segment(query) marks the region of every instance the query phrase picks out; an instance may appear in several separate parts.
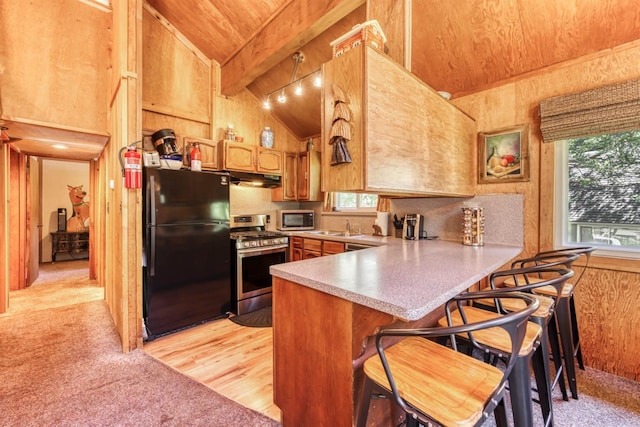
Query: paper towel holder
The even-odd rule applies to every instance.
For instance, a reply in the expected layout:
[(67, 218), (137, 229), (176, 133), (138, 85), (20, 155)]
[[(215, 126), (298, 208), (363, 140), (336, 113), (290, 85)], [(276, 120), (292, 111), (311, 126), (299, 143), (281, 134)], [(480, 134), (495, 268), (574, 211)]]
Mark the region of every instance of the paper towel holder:
[[(376, 219), (374, 222), (374, 236), (388, 236), (389, 218), (389, 212), (382, 212), (378, 211)], [(375, 228), (378, 226), (379, 230)]]

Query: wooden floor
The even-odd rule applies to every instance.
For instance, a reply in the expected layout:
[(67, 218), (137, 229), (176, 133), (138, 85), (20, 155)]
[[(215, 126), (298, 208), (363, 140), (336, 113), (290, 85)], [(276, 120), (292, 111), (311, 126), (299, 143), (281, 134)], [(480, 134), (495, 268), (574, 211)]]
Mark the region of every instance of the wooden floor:
[(255, 328), (240, 326), (227, 319), (221, 319), (156, 339), (144, 345), (144, 351), (182, 373), (207, 386), (218, 393), (249, 408), (259, 412), (275, 420), (280, 421), (280, 410), (273, 402), (273, 360), (272, 343), (273, 339), (272, 328)]

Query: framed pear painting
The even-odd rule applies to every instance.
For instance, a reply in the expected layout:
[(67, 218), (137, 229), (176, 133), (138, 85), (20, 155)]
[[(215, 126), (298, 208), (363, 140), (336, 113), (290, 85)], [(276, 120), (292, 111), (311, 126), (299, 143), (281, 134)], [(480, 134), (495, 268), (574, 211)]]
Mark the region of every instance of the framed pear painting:
[(479, 183), (499, 183), (508, 182), (529, 181), (529, 151), (530, 127), (528, 123), (511, 127), (489, 132), (481, 132), (478, 137), (479, 141)]

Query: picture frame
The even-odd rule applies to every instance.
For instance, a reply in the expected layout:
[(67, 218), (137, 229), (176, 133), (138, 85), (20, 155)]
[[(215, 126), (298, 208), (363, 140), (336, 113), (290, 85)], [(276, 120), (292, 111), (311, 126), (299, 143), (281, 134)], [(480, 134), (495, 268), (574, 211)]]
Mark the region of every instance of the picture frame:
[(482, 132), (478, 134), (479, 149), (478, 158), (479, 183), (490, 183), (523, 182), (529, 181), (529, 154), (530, 124), (521, 124), (515, 126), (488, 132)]

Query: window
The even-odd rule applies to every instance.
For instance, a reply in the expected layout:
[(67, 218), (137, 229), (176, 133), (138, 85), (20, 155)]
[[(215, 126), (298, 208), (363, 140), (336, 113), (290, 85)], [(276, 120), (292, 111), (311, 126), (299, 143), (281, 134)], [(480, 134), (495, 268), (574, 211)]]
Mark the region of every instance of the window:
[(334, 210), (341, 211), (375, 211), (378, 203), (378, 196), (374, 194), (347, 193), (341, 192), (336, 192), (334, 195)]
[(585, 243), (598, 247), (599, 255), (640, 258), (640, 130), (564, 140), (557, 146), (556, 171), (556, 181), (559, 185), (556, 197), (556, 246), (568, 246)]

